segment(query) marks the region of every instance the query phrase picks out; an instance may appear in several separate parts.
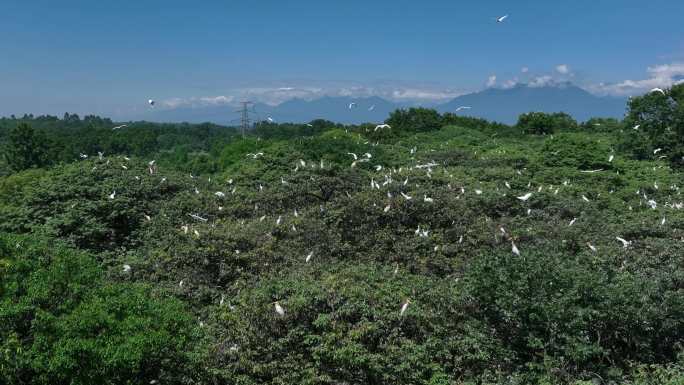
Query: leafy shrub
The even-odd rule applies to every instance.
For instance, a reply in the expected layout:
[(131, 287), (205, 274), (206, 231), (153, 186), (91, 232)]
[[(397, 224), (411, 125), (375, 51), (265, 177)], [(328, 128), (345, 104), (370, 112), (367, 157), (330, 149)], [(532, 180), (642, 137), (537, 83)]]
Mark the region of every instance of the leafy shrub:
[(606, 143), (580, 133), (562, 133), (546, 139), (541, 151), (542, 160), (545, 165), (551, 167), (570, 167), (584, 170), (607, 169), (611, 168), (611, 164), (608, 159), (611, 154), (611, 149)]
[(107, 283), (94, 259), (86, 254), (44, 241), (1, 235), (0, 241), (2, 256), (12, 258), (0, 282), (0, 382), (11, 384), (92, 384), (148, 383), (153, 380), (179, 383), (192, 374), (189, 351), (194, 340), (193, 320), (181, 303), (152, 293), (148, 287), (142, 285)]

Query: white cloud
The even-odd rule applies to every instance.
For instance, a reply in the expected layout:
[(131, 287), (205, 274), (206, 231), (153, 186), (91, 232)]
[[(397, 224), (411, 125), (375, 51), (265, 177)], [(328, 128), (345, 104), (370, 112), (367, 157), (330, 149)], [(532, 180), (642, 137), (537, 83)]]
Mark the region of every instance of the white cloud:
[(566, 64), (561, 64), (557, 66), (556, 67), (556, 71), (561, 74), (564, 75), (568, 74), (570, 71), (570, 69), (568, 65)]
[(534, 78), (529, 82), (528, 86), (531, 87), (542, 87), (550, 85), (554, 83), (554, 80), (552, 76), (548, 75), (542, 75), (544, 76), (539, 76)]
[(626, 80), (616, 83), (600, 83), (586, 87), (594, 93), (606, 95), (627, 96), (640, 94), (657, 87), (662, 88), (666, 88), (676, 84), (682, 83), (684, 79), (684, 63), (674, 63), (670, 64), (658, 65), (647, 68), (648, 78), (639, 80)]
[(487, 87), (493, 87), (496, 83), (497, 77), (496, 75), (492, 75), (490, 76), (489, 77), (487, 83), (486, 82)]
[(239, 88), (226, 91), (223, 95), (180, 98), (172, 98), (159, 102), (160, 107), (171, 109), (184, 107), (193, 108), (222, 105), (237, 106), (243, 100), (272, 105), (277, 105), (285, 101), (296, 98), (307, 100), (313, 100), (324, 96), (362, 98), (376, 96), (397, 102), (412, 102), (423, 103), (442, 102), (464, 94), (463, 91), (433, 85), (429, 86), (394, 86), (387, 84), (373, 86), (355, 85), (329, 85), (325, 87), (300, 86)]
[(505, 89), (509, 89), (514, 87), (519, 84), (519, 80), (516, 76), (515, 78), (507, 80), (504, 83), (503, 81), (502, 88)]

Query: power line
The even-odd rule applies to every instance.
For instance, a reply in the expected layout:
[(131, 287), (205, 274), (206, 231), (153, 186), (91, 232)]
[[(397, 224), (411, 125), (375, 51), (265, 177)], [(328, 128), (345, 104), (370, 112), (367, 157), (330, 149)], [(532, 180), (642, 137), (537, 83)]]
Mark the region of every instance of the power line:
[(251, 120), (249, 116), (249, 106), (254, 103), (250, 101), (242, 101), (241, 103), (242, 107), (239, 111), (235, 111), (241, 113), (240, 121), (241, 131), (243, 139), (245, 137), (245, 133), (250, 127)]

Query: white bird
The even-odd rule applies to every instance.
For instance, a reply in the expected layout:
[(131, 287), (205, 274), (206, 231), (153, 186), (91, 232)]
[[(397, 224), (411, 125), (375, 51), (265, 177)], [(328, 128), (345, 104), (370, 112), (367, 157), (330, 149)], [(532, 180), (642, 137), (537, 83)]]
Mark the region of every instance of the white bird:
[(473, 190), (475, 191), (476, 195), (480, 195), (484, 192), (481, 190), (477, 189)]
[(654, 155), (663, 150), (661, 149), (663, 148), (656, 148), (653, 152)]
[(597, 248), (591, 244), (592, 243), (587, 242), (587, 245), (590, 249), (591, 250), (594, 252), (597, 252)]
[(568, 226), (571, 226), (576, 222), (577, 218), (573, 218), (570, 222)]
[(276, 225), (280, 225), (282, 221), (282, 216), (279, 216), (276, 221)]
[(511, 241), (512, 251), (512, 253), (518, 256), (520, 256), (520, 251), (516, 245), (515, 245), (514, 241)]
[(433, 203), (434, 201), (434, 199), (430, 197), (427, 197), (424, 193), (424, 202)]
[(390, 211), (391, 206), (388, 204), (384, 209), (383, 211), (386, 213)]
[(522, 196), (516, 198), (522, 201), (526, 201), (534, 194), (530, 192)]
[(371, 105), (368, 109), (368, 111), (372, 111), (374, 110), (376, 106), (375, 105)]
[(663, 217), (660, 223), (662, 227), (664, 224), (665, 226), (666, 220), (666, 219), (667, 218)]
[(582, 195), (582, 199), (587, 202), (591, 201), (584, 195)]
[(467, 109), (471, 109), (473, 107), (467, 106), (458, 106), (460, 107), (456, 108), (455, 112), (459, 112), (459, 111)]
[(408, 308), (410, 301), (411, 300), (407, 299), (406, 300), (403, 304), (400, 311), (400, 316), (404, 316), (403, 315), (406, 311)]
[(352, 156), (355, 159), (353, 160), (358, 160), (358, 158), (356, 154), (354, 153), (348, 152), (347, 154)]
[(283, 316), (285, 315), (285, 311), (281, 305), (280, 305), (278, 301), (277, 300), (274, 304), (275, 310), (278, 315), (282, 317)]
[(391, 129), (391, 126), (387, 124), (380, 124), (375, 127), (374, 132), (378, 130), (378, 129), (382, 129), (386, 128)]
[(116, 130), (118, 129), (127, 127), (127, 126), (125, 123), (124, 125), (120, 125), (112, 128), (112, 130)]
[(373, 156), (369, 153), (365, 153), (364, 156), (365, 157), (368, 159), (371, 159), (372, 157)]
[(131, 266), (127, 264), (126, 264), (124, 265), (123, 266), (123, 272), (128, 273), (126, 272), (130, 272), (131, 268)]
[(609, 162), (612, 162), (614, 158), (614, 155), (610, 155), (608, 159)]
[(313, 255), (313, 251), (309, 253), (306, 257), (305, 263), (306, 262), (307, 263), (309, 263)]
[(114, 191), (108, 196), (111, 200), (115, 199), (116, 195), (116, 191)]
[(505, 185), (508, 189), (511, 189), (511, 186), (509, 182), (507, 181), (506, 180)]
[(500, 17), (499, 17), (495, 20), (499, 23), (501, 23), (509, 17), (509, 15), (505, 15)]
[(150, 100), (149, 98), (148, 103), (150, 106), (154, 106), (155, 105), (155, 101), (151, 99)]
[(654, 93), (658, 92), (664, 95), (666, 95), (664, 91), (660, 88), (653, 88), (650, 92), (650, 93)]
[(267, 121), (270, 123), (274, 123), (275, 122), (273, 118), (271, 117), (267, 117)]
[(221, 192), (222, 191), (218, 191), (213, 194), (220, 198), (224, 198), (225, 197), (225, 193)]
[(631, 242), (624, 239), (620, 237), (616, 237), (616, 241), (617, 240), (622, 243), (623, 247), (626, 248), (631, 244)]
[(349, 111), (350, 110), (354, 108), (354, 106), (355, 108), (357, 104), (355, 102), (351, 102), (348, 106)]
[(412, 198), (412, 197), (408, 195), (403, 192), (400, 192), (401, 195), (407, 200), (411, 200)]
[(198, 220), (202, 222), (208, 222), (208, 219), (195, 214), (187, 214), (192, 218)]
[(633, 127), (634, 130), (638, 130), (640, 127), (640, 125), (638, 124)]
[(79, 157), (82, 159), (87, 159), (88, 157), (88, 155), (81, 153), (80, 152)]

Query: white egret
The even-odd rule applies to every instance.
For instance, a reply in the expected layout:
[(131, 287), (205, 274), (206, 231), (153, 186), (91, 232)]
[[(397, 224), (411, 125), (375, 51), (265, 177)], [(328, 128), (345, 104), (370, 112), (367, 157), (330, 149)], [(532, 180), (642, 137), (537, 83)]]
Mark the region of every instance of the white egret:
[(511, 240), (512, 253), (518, 256), (520, 256), (521, 255), (520, 251), (514, 242), (514, 241)]
[(283, 316), (285, 315), (285, 311), (281, 305), (280, 305), (278, 301), (277, 300), (274, 304), (274, 307), (277, 314), (282, 317)]
[(627, 248), (632, 242), (626, 240), (620, 237), (616, 237), (616, 241), (617, 240), (622, 243), (623, 247), (623, 248)]
[(410, 301), (409, 299), (406, 299), (404, 303), (402, 305), (400, 312), (400, 316), (403, 316), (406, 311), (407, 311)]
[(516, 198), (522, 201), (526, 201), (530, 199), (529, 198), (534, 194), (530, 192), (522, 196)]

